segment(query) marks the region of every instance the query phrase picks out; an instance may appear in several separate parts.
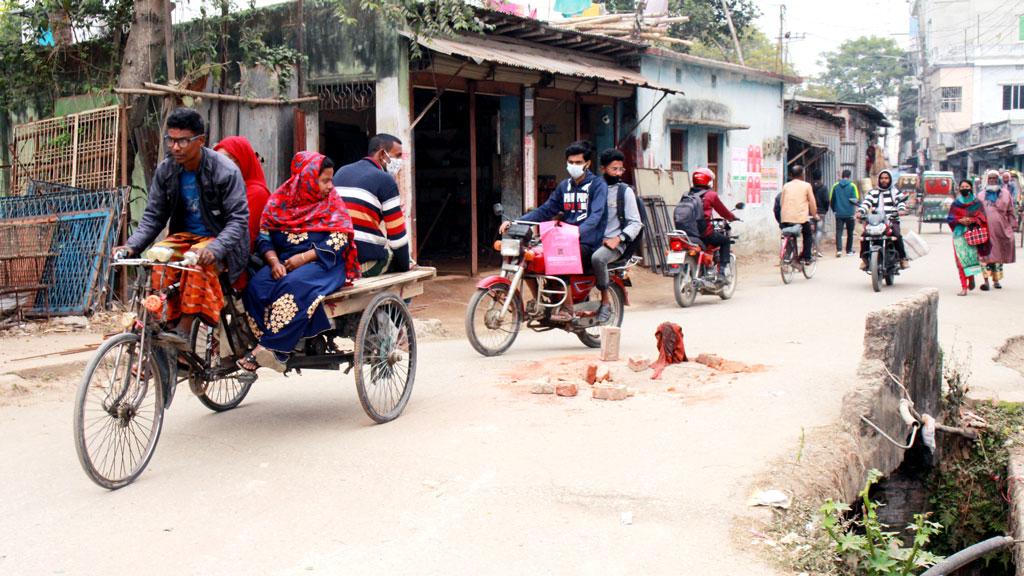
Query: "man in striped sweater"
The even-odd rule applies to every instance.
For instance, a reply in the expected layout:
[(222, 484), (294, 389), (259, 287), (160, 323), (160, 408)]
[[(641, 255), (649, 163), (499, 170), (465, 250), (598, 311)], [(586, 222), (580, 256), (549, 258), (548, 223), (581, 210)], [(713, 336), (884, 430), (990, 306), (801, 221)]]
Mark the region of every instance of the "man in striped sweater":
[(344, 199), (355, 228), (355, 238), (363, 277), (377, 276), (389, 272), (403, 272), (409, 270), (411, 261), (408, 235), (396, 180), (402, 165), (402, 142), (390, 134), (378, 134), (369, 140), (368, 156), (356, 162), (342, 167), (335, 173), (334, 182), (336, 190)]
[[(900, 268), (905, 269), (909, 267), (908, 261), (900, 227), (900, 215), (906, 213), (905, 197), (894, 184), (891, 172), (883, 169), (877, 176), (877, 187), (866, 194), (856, 213), (856, 217), (860, 220), (864, 220), (869, 212), (882, 211), (890, 221), (892, 231), (895, 237), (895, 247), (900, 260)], [(867, 270), (868, 241), (862, 238), (861, 245), (861, 270)]]

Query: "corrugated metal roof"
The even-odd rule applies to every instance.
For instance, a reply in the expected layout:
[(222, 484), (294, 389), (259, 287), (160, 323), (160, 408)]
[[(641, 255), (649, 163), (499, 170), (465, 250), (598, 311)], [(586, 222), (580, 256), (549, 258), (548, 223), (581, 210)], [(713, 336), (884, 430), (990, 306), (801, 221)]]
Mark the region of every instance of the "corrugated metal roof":
[(467, 58), (479, 64), (483, 62), (580, 78), (597, 79), (611, 83), (651, 88), (671, 93), (682, 93), (678, 90), (661, 86), (649, 81), (638, 72), (619, 66), (615, 62), (594, 55), (546, 46), (540, 47), (524, 42), (478, 36), (461, 36), (457, 38), (433, 37), (419, 37), (415, 40), (424, 47), (440, 53)]

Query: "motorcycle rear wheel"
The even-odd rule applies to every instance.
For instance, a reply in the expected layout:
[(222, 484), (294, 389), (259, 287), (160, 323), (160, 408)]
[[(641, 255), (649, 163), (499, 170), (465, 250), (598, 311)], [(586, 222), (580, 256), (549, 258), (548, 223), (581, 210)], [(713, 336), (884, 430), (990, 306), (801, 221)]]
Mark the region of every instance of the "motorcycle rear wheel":
[[(621, 327), (624, 314), (624, 296), (621, 288), (616, 284), (613, 283), (609, 285), (609, 302), (612, 312), (612, 316), (608, 323), (601, 325), (604, 326)], [(591, 328), (577, 332), (577, 336), (582, 343), (588, 347), (593, 348), (601, 348), (600, 330), (601, 326), (595, 326)], [(600, 299), (600, 291), (595, 288), (590, 292), (590, 298), (595, 298)]]
[(679, 273), (674, 277), (673, 288), (674, 295), (677, 305), (683, 308), (690, 307), (694, 302), (698, 291), (696, 281), (696, 269), (697, 265), (696, 260), (692, 257), (688, 257)]

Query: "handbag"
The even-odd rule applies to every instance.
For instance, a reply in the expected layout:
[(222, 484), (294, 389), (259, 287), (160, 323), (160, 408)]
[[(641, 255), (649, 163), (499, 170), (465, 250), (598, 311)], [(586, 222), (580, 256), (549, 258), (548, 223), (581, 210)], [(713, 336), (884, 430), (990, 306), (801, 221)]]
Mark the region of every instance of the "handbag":
[(978, 225), (971, 225), (964, 234), (964, 237), (968, 245), (973, 246), (983, 245), (989, 241), (988, 229), (986, 227)]

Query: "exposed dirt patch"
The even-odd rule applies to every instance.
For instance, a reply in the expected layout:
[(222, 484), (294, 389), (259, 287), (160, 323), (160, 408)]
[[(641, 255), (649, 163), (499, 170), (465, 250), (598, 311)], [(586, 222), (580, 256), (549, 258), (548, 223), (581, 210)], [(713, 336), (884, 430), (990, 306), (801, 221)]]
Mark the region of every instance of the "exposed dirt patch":
[(1024, 336), (1016, 336), (1007, 340), (1005, 344), (1000, 349), (994, 360), (998, 363), (1003, 365), (1016, 371), (1024, 376)]
[(541, 361), (528, 362), (502, 374), (506, 379), (502, 386), (528, 391), (532, 383), (545, 379), (552, 381), (579, 381), (584, 384), (588, 365), (597, 364), (610, 368), (610, 383), (624, 385), (640, 394), (662, 393), (679, 397), (688, 402), (713, 402), (723, 397), (723, 392), (715, 385), (734, 383), (742, 373), (759, 372), (768, 368), (762, 365), (748, 365), (741, 362), (723, 361), (723, 369), (716, 369), (699, 362), (687, 362), (669, 365), (658, 380), (651, 380), (652, 369), (648, 368), (639, 372), (631, 369), (626, 360), (611, 362), (600, 362), (595, 354), (577, 354), (551, 358)]

